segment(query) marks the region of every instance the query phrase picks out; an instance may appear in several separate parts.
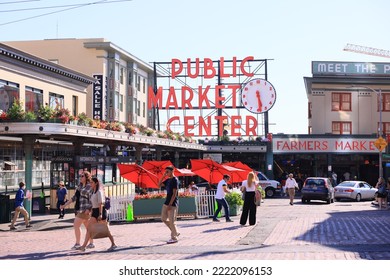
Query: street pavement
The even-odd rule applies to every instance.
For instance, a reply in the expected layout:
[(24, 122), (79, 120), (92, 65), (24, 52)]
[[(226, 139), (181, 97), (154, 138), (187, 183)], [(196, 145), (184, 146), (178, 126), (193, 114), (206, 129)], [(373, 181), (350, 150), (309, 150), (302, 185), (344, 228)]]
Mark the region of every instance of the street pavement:
[(35, 260), (39, 259), (52, 260), (249, 260), (390, 260), (390, 210), (380, 210), (369, 201), (357, 202), (345, 201), (329, 204), (314, 201), (309, 204), (302, 204), (298, 197), (293, 206), (289, 205), (289, 200), (285, 198), (266, 199), (258, 209), (256, 226), (240, 226), (238, 216), (232, 217), (234, 223), (225, 223), (222, 217), (220, 222), (214, 222), (210, 219), (179, 219), (177, 225), (180, 233), (179, 242), (174, 244), (165, 243), (170, 237), (168, 229), (160, 220), (147, 220), (128, 223), (111, 223), (110, 228), (118, 248), (113, 252), (107, 252), (110, 244), (109, 238), (95, 239), (95, 249), (88, 249), (84, 252), (70, 249), (74, 245), (73, 214), (67, 214), (63, 220), (57, 219), (58, 215), (33, 215), (31, 220), (32, 228), (26, 230), (22, 218), (18, 218), (17, 231), (9, 231), (9, 224), (0, 224), (0, 260)]

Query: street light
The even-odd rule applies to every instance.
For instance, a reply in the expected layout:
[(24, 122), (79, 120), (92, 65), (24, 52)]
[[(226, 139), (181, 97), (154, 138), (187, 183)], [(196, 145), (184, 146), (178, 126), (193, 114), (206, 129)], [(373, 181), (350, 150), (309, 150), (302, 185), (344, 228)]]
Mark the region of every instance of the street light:
[[(382, 92), (380, 88), (379, 91), (367, 86), (352, 86), (348, 88), (364, 88), (370, 90), (375, 93), (379, 98), (379, 123), (378, 134), (378, 138), (382, 138), (383, 133), (382, 128), (382, 109), (383, 105), (382, 100)], [(382, 149), (379, 149), (378, 147), (379, 153), (379, 177), (383, 177), (382, 155)]]

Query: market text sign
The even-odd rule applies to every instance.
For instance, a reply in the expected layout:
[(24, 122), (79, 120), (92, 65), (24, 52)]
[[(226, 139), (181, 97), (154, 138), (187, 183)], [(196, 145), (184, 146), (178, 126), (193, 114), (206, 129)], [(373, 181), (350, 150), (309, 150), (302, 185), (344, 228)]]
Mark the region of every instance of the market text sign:
[[(228, 84), (224, 85), (208, 85), (204, 87), (200, 86), (194, 88), (187, 85), (182, 85), (179, 89), (171, 85), (168, 90), (164, 90), (160, 85), (155, 91), (151, 85), (148, 90), (148, 109), (156, 108), (169, 110), (170, 109), (180, 109), (184, 110), (193, 109), (224, 109), (226, 105), (226, 96), (231, 96), (231, 108), (236, 109), (242, 105), (237, 102), (240, 92), (241, 84)], [(223, 135), (223, 128), (225, 123), (229, 122), (231, 129), (230, 136), (256, 136), (258, 124), (257, 120), (254, 116), (250, 115), (243, 116), (239, 115), (226, 116), (222, 115), (205, 116), (191, 116), (188, 110), (184, 117), (174, 116), (167, 120), (167, 129), (170, 130), (170, 125), (176, 123), (184, 123), (184, 135), (189, 136), (195, 136), (194, 130), (197, 129), (196, 136), (212, 136), (212, 125), (218, 124), (219, 129), (218, 134), (219, 136)], [(247, 71), (249, 62), (255, 59), (253, 56), (249, 56), (239, 61), (235, 56), (229, 63), (229, 67), (225, 67), (225, 60), (222, 56), (219, 61), (219, 68), (215, 67), (215, 62), (209, 58), (200, 59), (196, 58), (194, 61), (189, 58), (185, 62), (175, 58), (171, 60), (171, 78), (172, 80), (178, 77), (184, 77), (194, 79), (202, 78), (202, 79), (231, 78), (239, 77), (238, 75), (250, 78), (255, 75)], [(223, 97), (219, 92), (224, 91)], [(245, 130), (245, 134), (240, 133)]]
[(357, 139), (341, 138), (337, 139), (305, 138), (294, 138), (280, 139), (274, 138), (273, 143), (273, 152), (276, 153), (335, 153), (349, 153), (353, 152), (364, 153), (374, 153), (378, 152), (377, 148), (376, 148), (374, 143), (376, 139)]

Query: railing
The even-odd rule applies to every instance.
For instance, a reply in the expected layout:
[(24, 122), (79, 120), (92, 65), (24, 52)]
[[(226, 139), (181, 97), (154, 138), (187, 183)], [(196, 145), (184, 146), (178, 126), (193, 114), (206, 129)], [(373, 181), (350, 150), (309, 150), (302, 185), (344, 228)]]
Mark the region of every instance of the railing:
[[(134, 200), (134, 195), (124, 195), (122, 196), (114, 196), (110, 197), (110, 202), (111, 206), (108, 212), (108, 216), (110, 221), (124, 221), (128, 220), (127, 214), (128, 214), (129, 205), (132, 205), (132, 201)], [(203, 189), (199, 189), (195, 194), (196, 212), (196, 218), (207, 218), (211, 217), (214, 213), (215, 207), (215, 191), (207, 191)]]

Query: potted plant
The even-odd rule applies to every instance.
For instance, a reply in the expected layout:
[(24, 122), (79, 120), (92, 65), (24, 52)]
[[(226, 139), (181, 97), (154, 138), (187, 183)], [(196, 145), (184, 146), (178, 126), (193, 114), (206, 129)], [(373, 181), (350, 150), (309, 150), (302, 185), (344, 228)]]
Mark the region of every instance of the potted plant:
[(7, 111), (7, 116), (9, 120), (14, 121), (20, 121), (24, 119), (24, 113), (25, 115), (21, 101), (17, 99), (16, 98), (12, 105)]
[(232, 193), (228, 193), (225, 197), (226, 200), (229, 205), (229, 209), (230, 213), (228, 213), (232, 216), (238, 216), (241, 211), (242, 206), (244, 202), (242, 198), (242, 195), (238, 192), (230, 192)]
[(52, 119), (54, 111), (50, 106), (46, 105), (40, 107), (37, 112), (37, 120), (41, 122), (46, 122)]
[(31, 111), (26, 111), (28, 112), (25, 112), (24, 116), (24, 120), (27, 122), (35, 122), (37, 119), (37, 114), (36, 116), (35, 112)]

